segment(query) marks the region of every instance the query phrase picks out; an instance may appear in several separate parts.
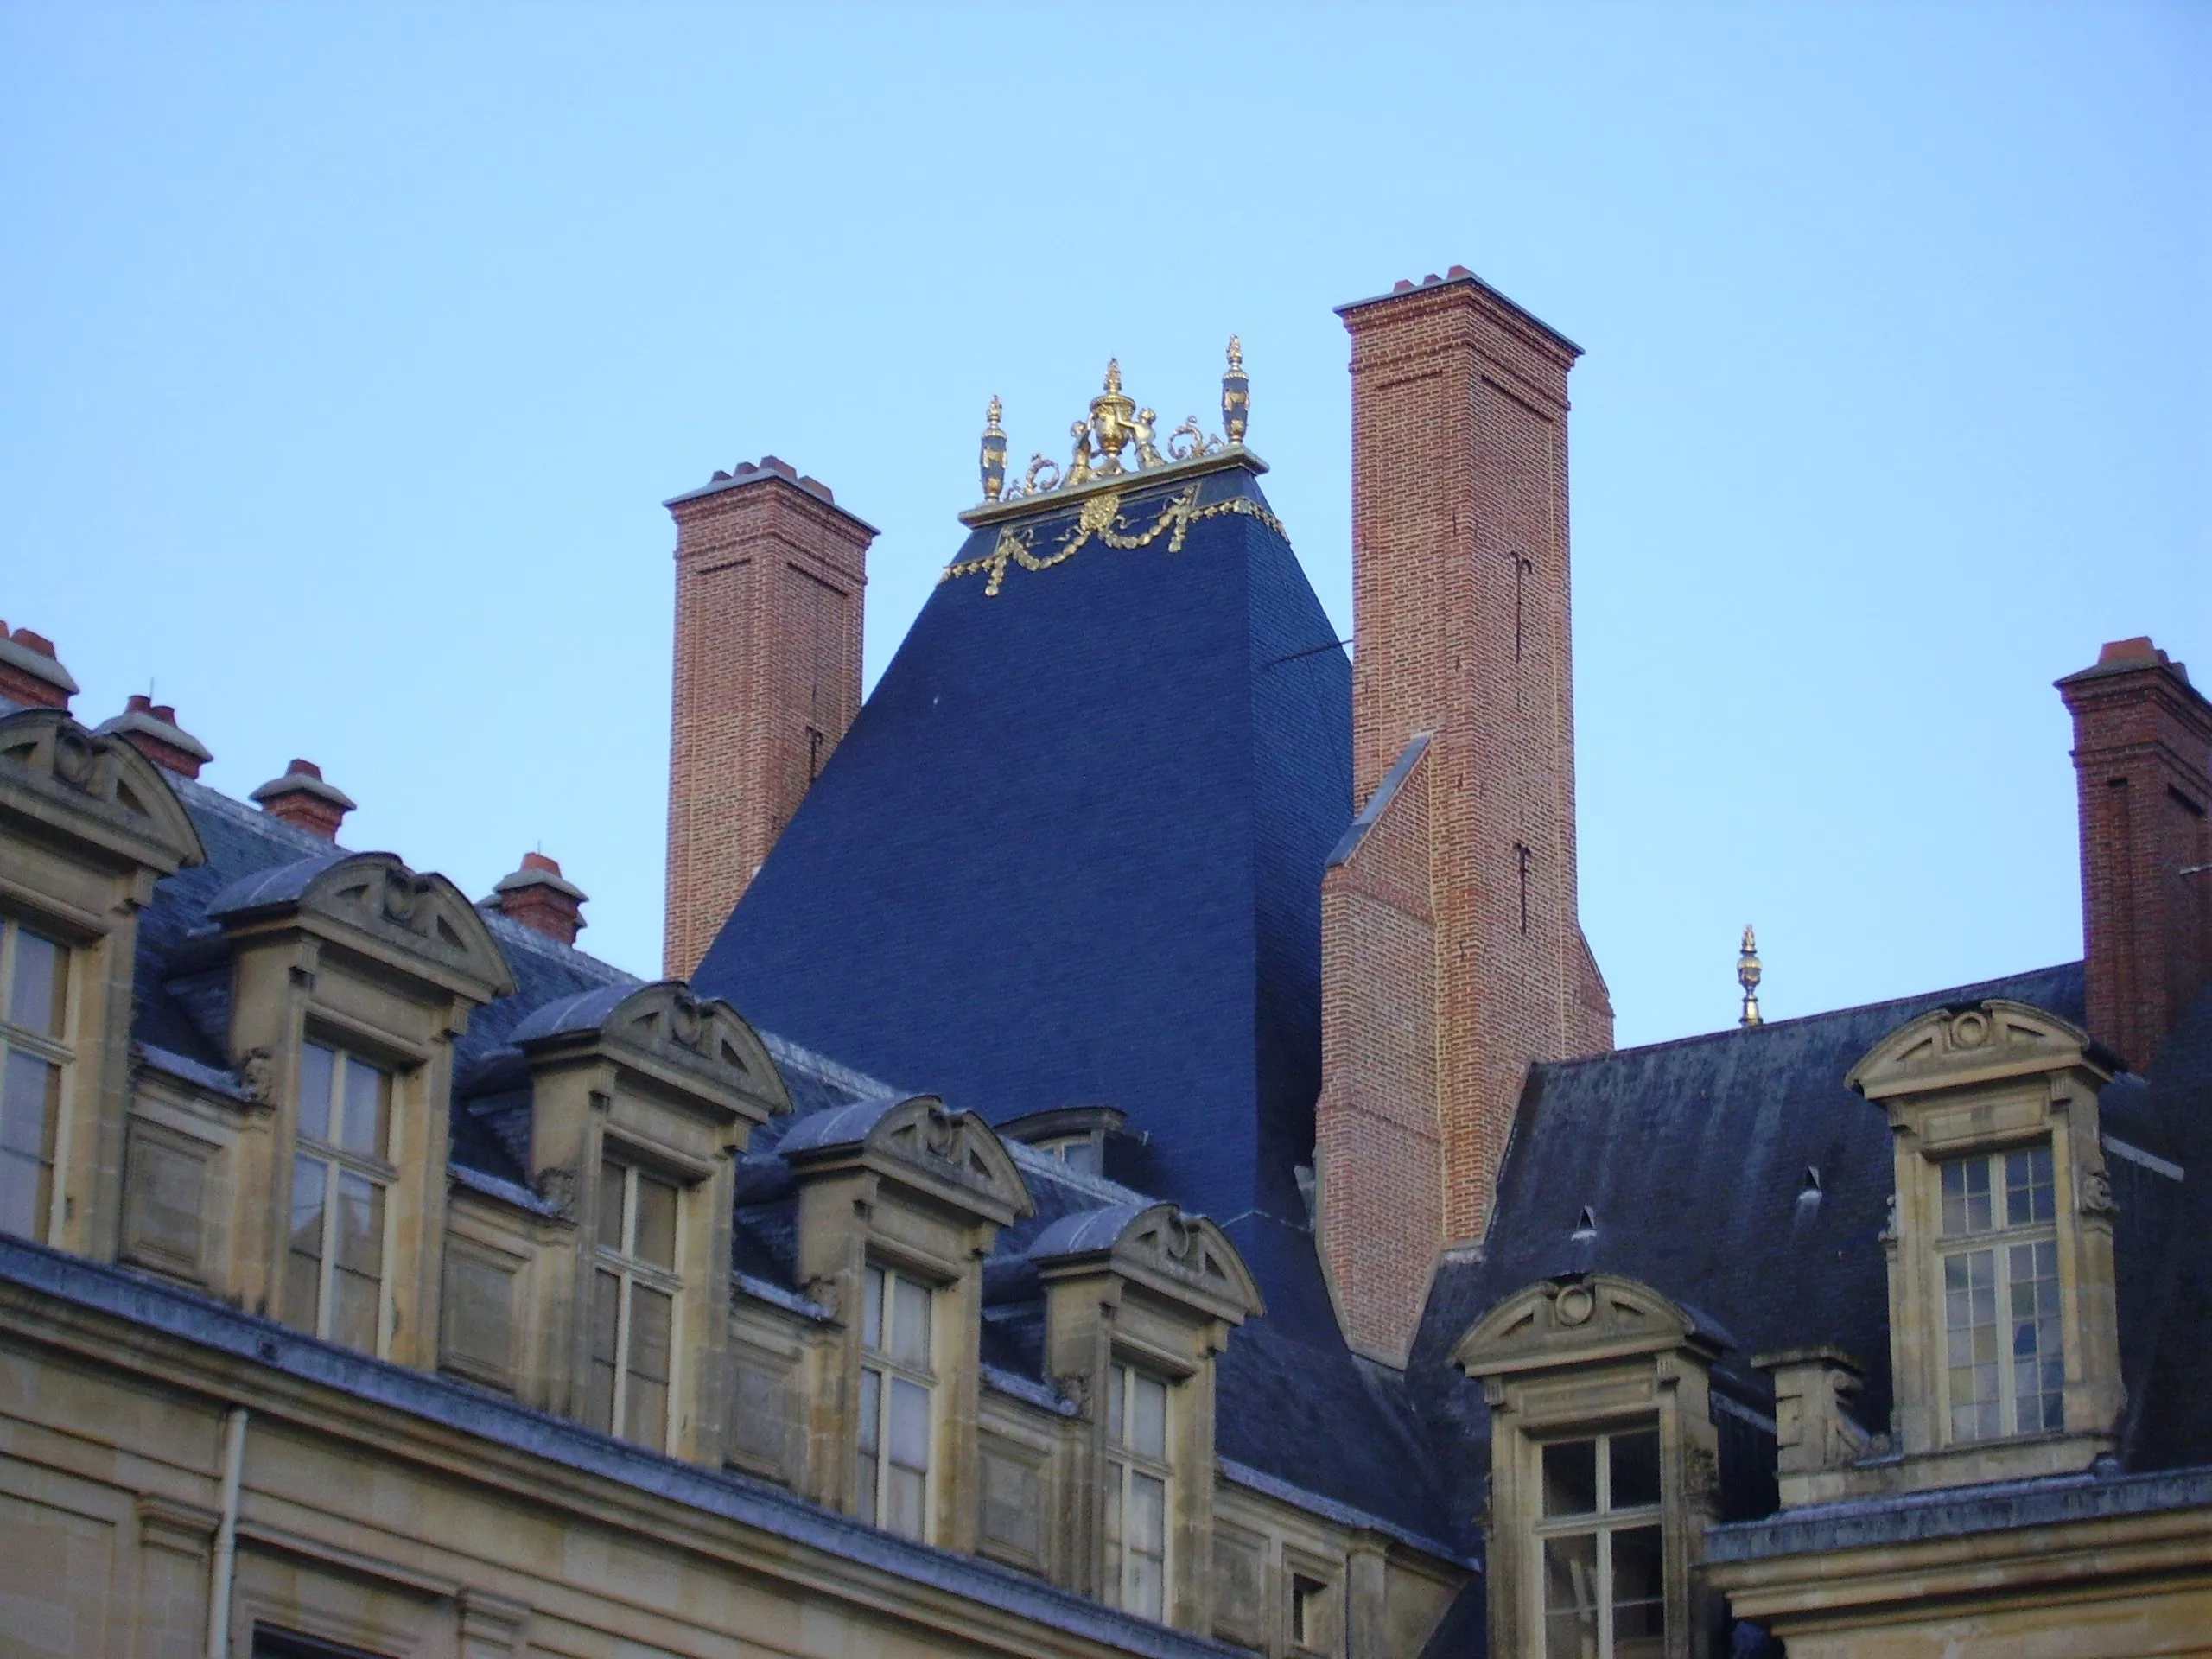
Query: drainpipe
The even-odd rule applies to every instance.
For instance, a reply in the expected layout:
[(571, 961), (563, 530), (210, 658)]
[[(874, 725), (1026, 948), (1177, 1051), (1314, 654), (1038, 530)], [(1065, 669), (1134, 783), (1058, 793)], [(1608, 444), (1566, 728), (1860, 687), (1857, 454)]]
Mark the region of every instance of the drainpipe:
[(238, 1516), (248, 1414), (244, 1407), (232, 1407), (226, 1416), (220, 1516), (212, 1568), (205, 1659), (228, 1659), (230, 1646), (230, 1617)]

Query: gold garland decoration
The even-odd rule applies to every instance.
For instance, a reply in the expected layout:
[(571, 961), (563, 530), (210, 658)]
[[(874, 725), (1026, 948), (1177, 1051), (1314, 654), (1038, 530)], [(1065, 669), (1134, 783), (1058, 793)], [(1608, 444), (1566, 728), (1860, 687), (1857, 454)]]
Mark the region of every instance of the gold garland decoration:
[(1055, 550), (1041, 555), (1035, 551), (1035, 529), (1003, 526), (991, 554), (947, 566), (939, 577), (939, 583), (980, 573), (988, 573), (985, 596), (999, 594), (1009, 563), (1033, 572), (1045, 570), (1070, 558), (1094, 539), (1119, 550), (1135, 550), (1148, 546), (1165, 534), (1169, 536), (1167, 552), (1179, 554), (1192, 525), (1214, 517), (1239, 514), (1254, 517), (1287, 540), (1286, 526), (1268, 509), (1247, 497), (1234, 497), (1204, 506), (1198, 505), (1199, 486), (1194, 481), (1169, 499), (1152, 524), (1140, 531), (1132, 527), (1122, 514), (1122, 494), (1110, 492), (1087, 499)]

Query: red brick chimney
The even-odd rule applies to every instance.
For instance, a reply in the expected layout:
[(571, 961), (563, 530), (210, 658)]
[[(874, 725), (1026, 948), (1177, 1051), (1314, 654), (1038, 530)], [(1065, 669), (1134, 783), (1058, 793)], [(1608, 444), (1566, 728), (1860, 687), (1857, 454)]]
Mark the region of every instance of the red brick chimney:
[(524, 854), (520, 867), (498, 881), (490, 905), (506, 916), (564, 944), (572, 944), (585, 925), (581, 910), (588, 897), (582, 889), (563, 877), (557, 861), (536, 851)]
[(197, 779), (203, 765), (214, 758), (203, 744), (177, 724), (173, 706), (154, 704), (148, 695), (134, 694), (128, 698), (125, 713), (105, 722), (97, 729), (99, 734), (122, 736), (156, 765), (188, 779)]
[(349, 796), (323, 780), (320, 767), (308, 760), (292, 759), (284, 775), (257, 787), (250, 796), (269, 815), (334, 842), (344, 818), (357, 804)]
[(2056, 683), (2074, 721), (2079, 811), (2088, 1028), (2139, 1072), (2149, 1068), (2164, 1036), (2212, 976), (2212, 831), (2206, 814), (2212, 803), (2212, 704), (2190, 685), (2183, 664), (2171, 661), (2145, 637), (2104, 645), (2096, 664)]
[(1571, 652), (1566, 378), (1580, 349), (1459, 266), (1339, 310), (1352, 337), (1356, 796), (1363, 814), (1332, 855), (1323, 888), (1323, 1083), (1317, 1121), (1321, 1249), (1345, 1330), (1357, 1349), (1402, 1365), (1440, 1247), (1480, 1238), (1528, 1065), (1611, 1047), (1611, 1006), (1579, 926)]
[(79, 685), (58, 661), (53, 642), (27, 628), (18, 628), (10, 636), (4, 622), (0, 622), (0, 697), (27, 707), (43, 707), (67, 709)]
[(865, 556), (876, 531), (836, 505), (830, 489), (771, 455), (665, 503), (677, 522), (677, 589), (664, 964), (669, 977), (689, 978), (860, 709)]

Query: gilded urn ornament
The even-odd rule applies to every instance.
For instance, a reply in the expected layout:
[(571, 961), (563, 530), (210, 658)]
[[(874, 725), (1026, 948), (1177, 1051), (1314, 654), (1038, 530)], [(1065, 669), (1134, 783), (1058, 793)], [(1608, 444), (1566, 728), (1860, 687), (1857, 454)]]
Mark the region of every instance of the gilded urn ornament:
[(1221, 382), (1221, 406), (1224, 433), (1230, 446), (1243, 446), (1248, 429), (1250, 406), (1249, 379), (1243, 366), (1240, 336), (1232, 334), (1227, 349), (1227, 367)]
[(994, 394), (988, 407), (986, 429), (981, 442), (980, 468), (984, 500), (995, 503), (1001, 499), (1005, 488), (1007, 455), (1007, 436), (1001, 427), (1002, 406), (1001, 398)]

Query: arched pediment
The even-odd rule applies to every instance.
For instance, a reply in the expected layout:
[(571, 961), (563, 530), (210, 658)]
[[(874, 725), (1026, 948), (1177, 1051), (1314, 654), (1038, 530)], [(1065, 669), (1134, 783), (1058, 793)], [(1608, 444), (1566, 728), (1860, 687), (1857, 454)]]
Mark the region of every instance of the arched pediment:
[(1211, 1218), (1187, 1214), (1171, 1201), (1109, 1205), (1063, 1217), (1040, 1233), (1027, 1252), (1043, 1269), (1103, 1263), (1119, 1274), (1198, 1302), (1209, 1314), (1235, 1322), (1264, 1313), (1264, 1303), (1254, 1278), (1231, 1241)]
[(2061, 1017), (2031, 1005), (2004, 999), (1990, 999), (1975, 1004), (1934, 1009), (1897, 1027), (1876, 1044), (1847, 1075), (1847, 1084), (1872, 1100), (2024, 1074), (2055, 1071), (2085, 1063), (2108, 1076), (2108, 1068), (2087, 1033)]
[(1035, 1211), (1027, 1185), (996, 1134), (981, 1116), (970, 1111), (949, 1111), (938, 1096), (921, 1095), (864, 1101), (802, 1119), (785, 1136), (779, 1149), (789, 1162), (800, 1168), (856, 1157), (881, 1172), (899, 1177), (926, 1192), (989, 1217), (1000, 1224)]
[(603, 1023), (607, 1034), (682, 1069), (703, 1071), (722, 1086), (765, 1103), (772, 1115), (790, 1112), (792, 1105), (781, 1074), (757, 1033), (726, 1001), (699, 997), (684, 981), (662, 981), (635, 989), (615, 1007)]
[(92, 733), (59, 709), (25, 709), (0, 719), (0, 766), (13, 770), (18, 781), (70, 818), (92, 839), (164, 874), (204, 862), (205, 854), (198, 832), (171, 785), (158, 767), (125, 740)]
[(395, 854), (333, 852), (250, 876), (224, 890), (209, 906), (209, 914), (232, 928), (267, 916), (308, 915), (361, 934), (416, 963), (441, 970), (430, 976), (481, 1002), (512, 993), (516, 987), (505, 957), (478, 911), (450, 880), (439, 874), (413, 872)]
[(1714, 1353), (1731, 1344), (1725, 1332), (1649, 1287), (1621, 1276), (1600, 1273), (1543, 1280), (1509, 1297), (1473, 1325), (1453, 1349), (1452, 1362), (1472, 1376), (1483, 1376), (1618, 1356), (1663, 1352), (1691, 1345)]

